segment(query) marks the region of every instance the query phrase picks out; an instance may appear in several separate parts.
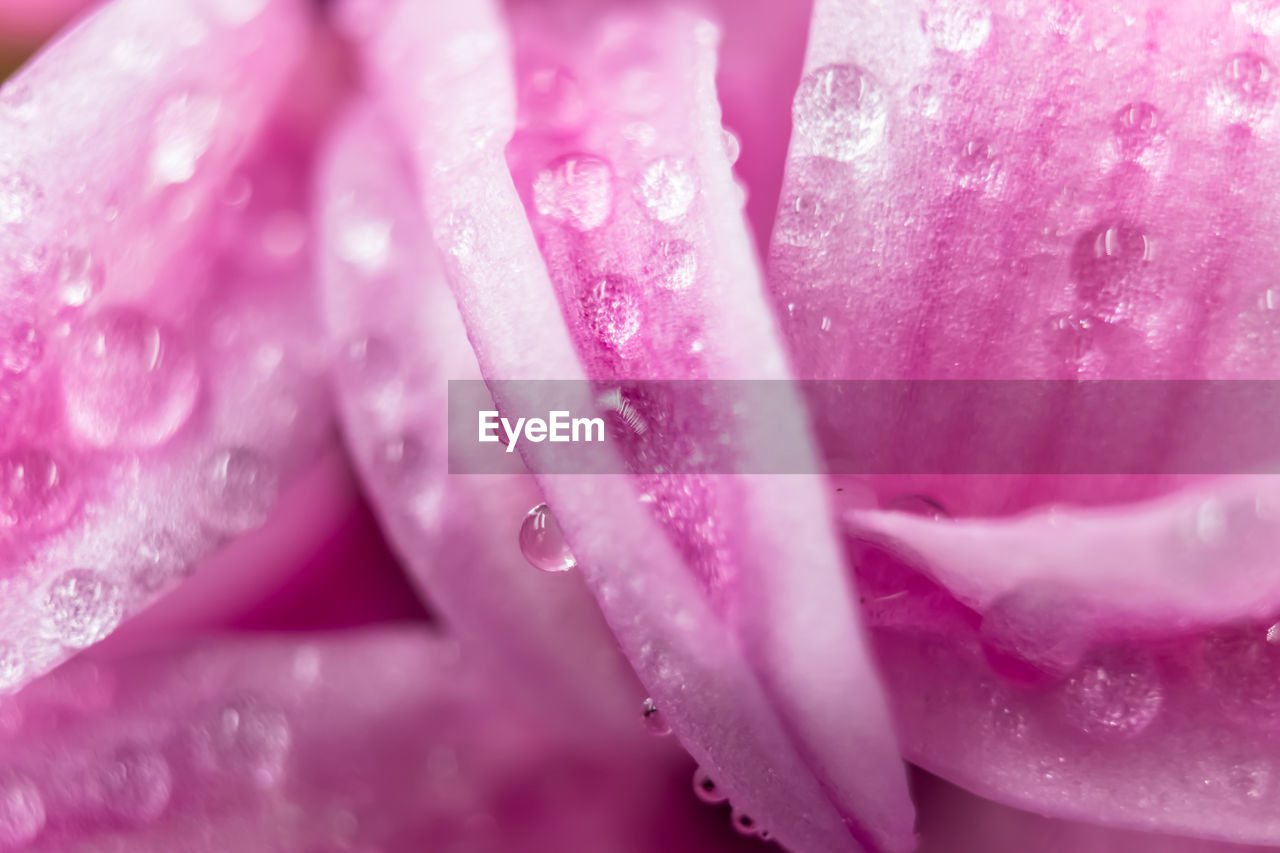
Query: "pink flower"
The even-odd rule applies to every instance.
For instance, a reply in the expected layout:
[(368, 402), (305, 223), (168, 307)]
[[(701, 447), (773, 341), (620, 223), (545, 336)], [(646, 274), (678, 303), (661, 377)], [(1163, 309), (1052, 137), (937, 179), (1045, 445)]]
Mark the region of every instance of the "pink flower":
[[(1221, 850), (1276, 844), (1275, 797), (1277, 491), (1267, 475), (1210, 476), (1194, 464), (1262, 407), (1243, 395), (1217, 407), (1179, 381), (1150, 384), (1143, 405), (1076, 404), (1075, 379), (1271, 380), (1280, 319), (1269, 240), (1276, 108), (1268, 50), (1274, 15), (1255, 5), (912, 2), (663, 3), (232, 0), (109, 0), (56, 39), (0, 92), (0, 850), (707, 850), (774, 841), (792, 851)], [(448, 380), (484, 380), (498, 410), (520, 412), (540, 379), (569, 380), (574, 406), (595, 410), (601, 390), (651, 437), (601, 452), (595, 474), (567, 474), (552, 446), (524, 442), (504, 473), (456, 474)], [(797, 473), (760, 474), (770, 436), (728, 399), (701, 391), (691, 417), (666, 396), (626, 399), (623, 382), (763, 379), (782, 389), (770, 413)], [(898, 381), (879, 408), (792, 379)], [(52, 7), (0, 2), (0, 22), (23, 19), (30, 39), (58, 16)], [(1120, 444), (1129, 474), (1068, 464)], [(954, 465), (978, 455), (981, 471), (937, 472), (919, 459)], [(873, 456), (890, 469), (849, 474)]]

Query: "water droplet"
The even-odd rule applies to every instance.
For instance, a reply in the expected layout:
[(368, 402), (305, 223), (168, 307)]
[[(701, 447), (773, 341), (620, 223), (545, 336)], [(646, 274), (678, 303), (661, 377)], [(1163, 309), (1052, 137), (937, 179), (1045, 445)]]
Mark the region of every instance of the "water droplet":
[(195, 759), (199, 767), (207, 771), (221, 771), (249, 777), (258, 788), (269, 789), (279, 785), (286, 773), (293, 736), (287, 718), (282, 711), (255, 697), (243, 697), (230, 702), (217, 711), (212, 718), (197, 734)]
[(912, 493), (895, 496), (888, 502), (887, 509), (935, 519), (949, 519), (950, 515), (942, 504), (937, 500), (925, 495)]
[(1115, 647), (1092, 653), (1063, 685), (1062, 699), (1067, 717), (1086, 733), (1098, 737), (1132, 738), (1145, 730), (1157, 716), (1163, 703), (1163, 688), (1155, 663), (1149, 654), (1137, 648)]
[(69, 424), (82, 439), (96, 446), (148, 447), (161, 444), (173, 436), (187, 420), (194, 409), (200, 385), (196, 359), (179, 335), (138, 310), (113, 308), (88, 318), (74, 330), (62, 371), (61, 388)]
[(688, 241), (676, 239), (660, 241), (649, 255), (646, 271), (651, 282), (661, 288), (674, 292), (683, 292), (689, 290), (696, 281), (697, 269), (697, 255), (695, 247)]
[(1248, 799), (1260, 799), (1270, 792), (1273, 774), (1270, 765), (1260, 760), (1244, 760), (1227, 767), (1223, 780), (1228, 789)]
[(1243, 101), (1255, 103), (1265, 100), (1268, 96), (1274, 71), (1269, 62), (1254, 52), (1240, 52), (1229, 57), (1224, 68), (1224, 80), (1229, 91), (1236, 97)]
[(1280, 623), (1270, 626), (1251, 624), (1220, 628), (1206, 635), (1202, 648), (1207, 684), (1225, 714), (1240, 723), (1270, 730), (1280, 729)]
[(123, 598), (118, 587), (99, 573), (88, 569), (73, 569), (63, 573), (49, 585), (44, 601), (44, 610), (47, 623), (63, 644), (75, 648), (83, 648), (102, 640), (112, 632), (123, 617), (124, 607)]
[(591, 230), (604, 224), (611, 215), (614, 201), (614, 177), (612, 167), (604, 159), (586, 154), (570, 154), (555, 160), (539, 173), (533, 182), (533, 200), (537, 212), (580, 230)]
[(1090, 625), (1078, 613), (1072, 598), (1062, 590), (1053, 587), (1026, 585), (998, 596), (984, 610), (979, 631), (983, 653), (993, 670), (1008, 680), (1029, 685), (1043, 685), (1061, 680), (1077, 668), (1089, 647)]
[(722, 131), (722, 136), (726, 157), (731, 165), (737, 163), (741, 153), (741, 143), (739, 137), (729, 129), (725, 128)]
[(563, 68), (553, 67), (534, 71), (525, 78), (519, 101), (523, 122), (540, 130), (558, 134), (572, 133), (582, 126), (586, 118), (586, 105), (579, 83), (573, 75)]
[(598, 279), (583, 303), (584, 319), (589, 330), (597, 342), (619, 350), (629, 344), (639, 331), (642, 323), (640, 306), (634, 295), (634, 283), (624, 276), (608, 274)]
[(642, 717), (647, 730), (652, 734), (658, 736), (669, 735), (672, 730), (653, 698), (645, 698), (642, 707)]
[(1080, 298), (1112, 313), (1121, 313), (1125, 307), (1125, 285), (1152, 258), (1152, 247), (1149, 239), (1140, 227), (1128, 222), (1110, 222), (1101, 224), (1083, 233), (1077, 240), (1070, 259), (1071, 272)]
[(28, 778), (15, 774), (0, 780), (0, 849), (14, 850), (27, 845), (36, 839), (44, 829), (47, 818), (44, 802), (35, 784)]
[(30, 323), (19, 323), (15, 328), (11, 329), (0, 353), (0, 367), (6, 372), (17, 375), (23, 374), (42, 358), (44, 350), (42, 338), (37, 327)]
[(1113, 122), (1113, 129), (1122, 149), (1131, 154), (1139, 152), (1148, 146), (1158, 129), (1160, 118), (1157, 108), (1148, 102), (1138, 101), (1126, 105), (1117, 112)]
[(67, 247), (61, 254), (56, 263), (55, 286), (59, 300), (65, 306), (75, 308), (83, 306), (101, 291), (105, 280), (105, 271), (88, 250), (76, 247)]
[(159, 591), (193, 567), (186, 559), (174, 536), (171, 532), (163, 530), (145, 536), (137, 549), (137, 560), (131, 573), (131, 580), (136, 587), (146, 593), (154, 593)]
[(222, 106), (218, 99), (204, 94), (189, 92), (168, 99), (161, 107), (156, 117), (150, 166), (153, 179), (159, 185), (185, 183), (195, 176), (200, 161), (212, 146)]
[(698, 798), (705, 803), (713, 805), (721, 804), (727, 801), (727, 797), (710, 776), (700, 767), (695, 770), (693, 778), (693, 789)]
[(205, 463), (203, 469), (203, 514), (206, 522), (219, 531), (227, 533), (239, 533), (259, 526), (265, 522), (276, 502), (279, 486), (278, 474), (270, 461), (257, 451), (244, 447), (234, 447), (212, 454)]
[(648, 164), (639, 175), (633, 191), (636, 199), (651, 217), (661, 222), (670, 223), (678, 220), (688, 212), (698, 191), (696, 175), (683, 160), (670, 156), (659, 158)]
[(42, 198), (42, 194), (36, 186), (23, 176), (16, 174), (0, 175), (0, 225), (19, 225), (28, 221), (38, 201)]
[(539, 504), (530, 510), (523, 520), (519, 533), (519, 543), (521, 551), (527, 561), (537, 569), (547, 572), (562, 572), (575, 568), (576, 562), (564, 538), (560, 525), (546, 504)]
[(797, 92), (793, 109), (795, 129), (800, 137), (808, 142), (812, 153), (842, 161), (848, 161), (868, 152), (879, 143), (885, 133), (886, 113), (885, 98), (879, 86), (860, 67), (850, 64), (833, 64), (814, 70), (803, 79)]
[(142, 823), (153, 821), (162, 815), (169, 803), (172, 791), (172, 773), (167, 760), (157, 751), (144, 747), (129, 746), (118, 749), (106, 763), (97, 770), (94, 779), (95, 794), (109, 812), (127, 822)]
[(922, 16), (922, 26), (924, 31), (940, 49), (954, 53), (969, 53), (975, 51), (987, 41), (993, 27), (990, 12), (981, 6), (955, 0), (943, 0)]
[(393, 224), (392, 220), (366, 213), (350, 213), (340, 224), (336, 243), (338, 257), (356, 268), (366, 275), (375, 275), (384, 270), (389, 262), (391, 254)]
[(759, 828), (755, 820), (746, 813), (735, 808), (731, 813), (731, 822), (734, 829), (740, 834), (747, 837), (754, 837), (759, 835)]
[(70, 486), (64, 470), (54, 457), (45, 451), (34, 447), (24, 447), (0, 454), (0, 531), (7, 527), (42, 531), (56, 528), (68, 518), (76, 503), (76, 493)]

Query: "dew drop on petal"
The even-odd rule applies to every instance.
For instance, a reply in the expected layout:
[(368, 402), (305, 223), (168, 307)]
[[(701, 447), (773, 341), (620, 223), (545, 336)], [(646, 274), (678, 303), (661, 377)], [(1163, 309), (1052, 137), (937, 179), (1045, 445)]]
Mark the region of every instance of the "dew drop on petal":
[(1274, 70), (1268, 61), (1256, 53), (1247, 51), (1229, 56), (1224, 68), (1224, 82), (1229, 92), (1242, 101), (1255, 103), (1265, 100), (1269, 94)]
[(45, 805), (37, 787), (30, 779), (19, 775), (10, 775), (0, 780), (0, 850), (15, 850), (27, 845), (36, 839), (44, 829), (47, 818)]
[(43, 340), (38, 328), (33, 324), (24, 322), (11, 329), (0, 343), (0, 374), (5, 372), (16, 375), (24, 374), (44, 356)]
[(161, 444), (173, 436), (189, 418), (197, 400), (200, 384), (196, 358), (177, 332), (135, 309), (113, 309), (93, 315), (74, 329), (62, 370), (61, 386), (68, 422), (80, 438), (96, 446), (148, 447)]
[(537, 569), (547, 572), (563, 572), (574, 568), (576, 563), (558, 523), (547, 504), (539, 504), (530, 510), (523, 520), (519, 533), (519, 543), (521, 551), (527, 561)]
[(277, 500), (279, 485), (278, 473), (272, 463), (256, 450), (244, 447), (233, 447), (216, 452), (207, 459), (202, 470), (202, 508), (205, 521), (216, 530), (226, 533), (239, 533), (258, 527), (266, 521)]
[(663, 289), (674, 292), (683, 292), (688, 290), (695, 284), (697, 273), (697, 253), (693, 244), (684, 240), (675, 239), (661, 241), (655, 246), (650, 254), (646, 268), (650, 282)]
[(47, 625), (64, 645), (75, 648), (83, 648), (102, 640), (114, 630), (122, 619), (124, 610), (123, 597), (119, 588), (100, 573), (89, 569), (73, 569), (62, 573), (48, 587), (44, 601), (44, 611)]
[(662, 736), (669, 735), (672, 730), (653, 698), (646, 698), (642, 705), (642, 718), (648, 732), (656, 736)]
[(607, 221), (612, 212), (614, 201), (614, 173), (609, 163), (601, 158), (586, 154), (570, 154), (553, 161), (536, 176), (533, 183), (533, 202), (538, 213), (582, 231), (598, 228)]
[(1138, 101), (1123, 106), (1116, 114), (1113, 123), (1113, 129), (1122, 149), (1131, 153), (1136, 153), (1147, 147), (1158, 129), (1160, 119), (1158, 109), (1148, 102)]
[(1225, 714), (1240, 723), (1270, 730), (1280, 729), (1280, 624), (1271, 626), (1248, 624), (1219, 628), (1206, 635), (1201, 650), (1208, 688)]
[(992, 23), (990, 12), (981, 5), (960, 0), (945, 0), (934, 4), (934, 8), (923, 14), (922, 25), (925, 33), (930, 36), (936, 46), (945, 51), (955, 53), (969, 53), (975, 51), (986, 42), (991, 33)]
[(668, 223), (677, 221), (688, 212), (698, 192), (696, 175), (682, 159), (668, 156), (655, 159), (643, 169), (636, 181), (633, 192), (636, 199), (651, 217), (661, 222)]
[(634, 294), (635, 284), (624, 276), (607, 274), (598, 278), (583, 302), (584, 320), (593, 337), (601, 344), (616, 349), (622, 349), (634, 339), (640, 329), (642, 321), (640, 305)]
[(131, 823), (146, 823), (156, 820), (167, 808), (172, 792), (172, 773), (168, 761), (157, 751), (147, 747), (131, 747), (119, 748), (97, 771), (95, 778), (96, 791), (104, 807), (115, 816)]
[(1163, 685), (1155, 663), (1149, 654), (1138, 648), (1117, 647), (1105, 649), (1089, 655), (1063, 685), (1062, 696), (1064, 712), (1069, 720), (1086, 733), (1094, 736), (1124, 739), (1134, 737), (1146, 729), (1158, 715), (1164, 699)]
[(841, 161), (852, 160), (874, 148), (884, 136), (886, 121), (886, 106), (883, 92), (864, 70), (853, 64), (831, 64), (810, 72), (800, 83), (793, 107), (794, 125), (799, 136), (808, 142), (811, 153)]
[(727, 797), (711, 777), (700, 767), (695, 770), (693, 777), (693, 789), (697, 797), (705, 803), (715, 805), (723, 803), (727, 800)]
[(55, 286), (58, 298), (61, 304), (67, 307), (76, 308), (83, 306), (101, 291), (105, 280), (105, 272), (92, 253), (85, 249), (76, 247), (69, 247), (63, 250), (56, 263), (55, 270)]
[(1078, 616), (1072, 601), (1055, 588), (1026, 585), (1012, 590), (996, 597), (984, 610), (979, 630), (980, 642), (985, 658), (994, 671), (1010, 681), (1031, 685), (1052, 683), (1061, 680), (1077, 668), (1085, 655), (1089, 644), (1089, 627), (1084, 619)]
[(1070, 268), (1080, 298), (1109, 310), (1116, 310), (1125, 299), (1126, 283), (1152, 258), (1152, 248), (1149, 238), (1140, 227), (1128, 222), (1107, 222), (1098, 225), (1084, 232), (1077, 240), (1070, 257)]
[(741, 143), (739, 138), (735, 133), (725, 127), (722, 131), (722, 136), (726, 157), (731, 165), (736, 164), (741, 155)]
[(6, 528), (16, 528), (24, 530), (47, 530), (57, 527), (67, 519), (76, 504), (76, 495), (65, 470), (54, 457), (45, 451), (34, 447), (20, 447), (0, 454), (0, 531)]
[(189, 92), (169, 98), (160, 108), (155, 119), (150, 166), (153, 180), (159, 185), (187, 183), (195, 176), (201, 160), (212, 146), (221, 110), (221, 104), (217, 98), (200, 93)]

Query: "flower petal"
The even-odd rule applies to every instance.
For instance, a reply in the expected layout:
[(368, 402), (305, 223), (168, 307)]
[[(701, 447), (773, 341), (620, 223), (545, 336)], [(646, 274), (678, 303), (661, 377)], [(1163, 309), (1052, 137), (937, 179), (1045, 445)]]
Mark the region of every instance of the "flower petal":
[(266, 520), (281, 487), (327, 440), (327, 402), (317, 373), (325, 366), (308, 312), (307, 223), (303, 204), (309, 142), (285, 126), (262, 132), (266, 114), (301, 58), (308, 33), (304, 6), (285, 0), (255, 5), (255, 14), (225, 17), (226, 8), (125, 1), (107, 6), (57, 42), (6, 85), (4, 123), (13, 132), (4, 170), (0, 262), (6, 271), (0, 306), (0, 556), (8, 591), (0, 605), (0, 688), (14, 689), (79, 649), (94, 643), (181, 578), (199, 557)]
[(413, 173), (388, 124), (367, 104), (346, 115), (335, 131), (322, 165), (320, 195), (326, 318), (340, 359), (336, 386), (351, 448), (387, 530), (425, 593), (475, 655), (491, 654), (508, 682), (526, 684), (529, 696), (563, 724), (578, 725), (579, 714), (604, 728), (623, 726), (635, 733), (641, 698), (624, 661), (609, 652), (613, 643), (588, 593), (577, 576), (546, 577), (533, 570), (521, 553), (515, 531), (541, 496), (528, 476), (449, 476), (447, 379), (479, 378), (479, 372), (416, 195)]
[[(657, 376), (785, 376), (785, 361), (772, 336), (723, 143), (712, 81), (715, 29), (685, 13), (576, 20), (567, 30), (546, 30), (534, 6), (516, 12), (520, 59), (569, 58), (569, 68), (530, 66), (521, 107), (528, 131), (510, 146), (511, 174), (498, 155), (513, 127), (515, 100), (499, 28), (484, 7), (447, 21), (428, 10), (404, 3), (372, 53), (378, 81), (415, 143), (423, 195), (439, 241), (454, 255), (450, 279), (486, 378), (578, 377)], [(799, 478), (786, 484), (751, 478), (666, 482), (689, 519), (702, 516), (710, 498), (728, 505), (723, 518), (739, 520), (716, 542), (691, 525), (665, 527), (639, 500), (641, 482), (618, 476), (566, 477), (545, 471), (539, 479), (615, 632), (678, 735), (735, 801), (784, 843), (801, 849), (850, 849), (859, 834), (890, 850), (911, 846), (910, 808), (883, 703), (862, 644), (817, 483)], [(605, 197), (563, 198), (535, 216), (544, 255), (539, 257), (510, 173), (524, 190), (564, 133), (602, 152), (585, 166), (605, 179)], [(666, 225), (701, 250), (698, 292), (684, 301), (673, 295), (639, 303), (645, 249), (656, 247)], [(580, 262), (619, 279), (617, 299), (580, 289), (571, 272)], [(696, 324), (708, 355), (687, 351), (678, 331), (682, 322)], [(644, 119), (629, 121), (606, 106), (614, 96), (633, 98)], [(812, 746), (837, 731), (856, 745), (833, 756)], [(640, 59), (629, 78), (610, 62), (610, 50)], [(618, 218), (594, 246), (571, 236), (604, 225), (612, 215)], [(644, 148), (657, 140), (678, 153), (666, 159)], [(495, 393), (502, 408), (520, 391), (506, 384)], [(420, 62), (428, 33), (436, 47), (431, 65)], [(631, 309), (655, 312), (650, 323), (631, 322)], [(620, 348), (646, 356), (631, 364), (617, 359)], [(639, 179), (634, 197), (623, 193), (624, 178)], [(803, 582), (784, 566), (807, 565)], [(582, 42), (604, 46), (599, 55), (578, 47)], [(598, 28), (599, 38), (581, 39), (585, 27)]]

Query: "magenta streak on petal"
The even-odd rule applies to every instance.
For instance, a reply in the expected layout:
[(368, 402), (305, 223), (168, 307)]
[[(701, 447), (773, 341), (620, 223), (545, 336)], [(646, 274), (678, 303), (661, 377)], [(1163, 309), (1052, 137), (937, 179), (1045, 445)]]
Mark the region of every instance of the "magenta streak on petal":
[[(348, 632), (335, 635), (210, 639), (123, 655), (95, 650), (0, 702), (0, 785), (5, 805), (0, 830), (5, 848), (34, 851), (115, 850), (200, 853), (371, 850), (410, 853), (431, 849), (477, 849), (550, 853), (567, 849), (620, 851), (735, 849), (688, 818), (698, 812), (673, 808), (674, 798), (651, 793), (670, 786), (671, 761), (622, 743), (605, 752), (587, 729), (580, 736), (543, 727), (499, 681), (488, 680), (458, 646), (423, 629)], [(678, 837), (671, 849), (660, 844), (664, 832)]]
[[(712, 611), (681, 558), (637, 499), (631, 479), (617, 476), (566, 477), (547, 474), (539, 479), (618, 638), (681, 740), (743, 809), (794, 849), (854, 849), (853, 837), (797, 751), (721, 616)], [(581, 378), (582, 365), (565, 333), (561, 312), (500, 151), (512, 130), (515, 110), (505, 38), (490, 9), (481, 5), (446, 17), (414, 4), (403, 4), (371, 54), (381, 87), (416, 142), (421, 189), (439, 240), (447, 249), (457, 238), (446, 223), (474, 222), (476, 243), (487, 251), (454, 259), (449, 276), (485, 375), (504, 378), (536, 377)], [(721, 159), (721, 171), (700, 176), (712, 183), (713, 198), (727, 198), (730, 190), (727, 162)], [(882, 784), (902, 772), (896, 758), (875, 781), (877, 790), (894, 790)], [(848, 707), (874, 715), (875, 693)], [(724, 254), (729, 270), (744, 267), (743, 258)], [(888, 836), (900, 832), (900, 823), (888, 820), (886, 829)], [(887, 729), (876, 734), (882, 747), (889, 742)], [(739, 213), (723, 228), (741, 228)], [(856, 641), (839, 651), (857, 654)], [(710, 143), (697, 155), (710, 157)]]
[[(584, 718), (603, 731), (642, 734), (636, 718), (642, 695), (623, 659), (609, 651), (614, 644), (587, 590), (575, 574), (550, 580), (529, 569), (515, 534), (526, 512), (543, 501), (531, 476), (448, 476), (447, 379), (479, 378), (479, 371), (419, 204), (412, 170), (388, 125), (371, 106), (362, 106), (341, 119), (322, 165), (318, 208), (323, 230), (322, 265), (327, 323), (337, 356), (336, 385), (351, 450), (383, 522), (424, 593), (477, 658), (487, 655), (505, 681), (525, 686), (527, 695), (561, 725), (580, 726)], [(468, 243), (459, 250), (482, 251)]]
[[(309, 143), (287, 126), (262, 132), (261, 121), (301, 56), (307, 24), (302, 6), (275, 1), (230, 22), (210, 8), (122, 2), (90, 17), (6, 86), (4, 122), (13, 130), (0, 261), (11, 275), (0, 293), (0, 326), (34, 328), (42, 346), (15, 367), (11, 338), (0, 338), (7, 369), (0, 378), (0, 403), (14, 409), (0, 424), (0, 572), (11, 586), (1, 605), (4, 691), (15, 689), (79, 649), (94, 643), (183, 577), (201, 556), (267, 519), (280, 488), (328, 439), (327, 401), (318, 374), (324, 365), (310, 309), (305, 190)], [(269, 40), (274, 51), (254, 50)]]

